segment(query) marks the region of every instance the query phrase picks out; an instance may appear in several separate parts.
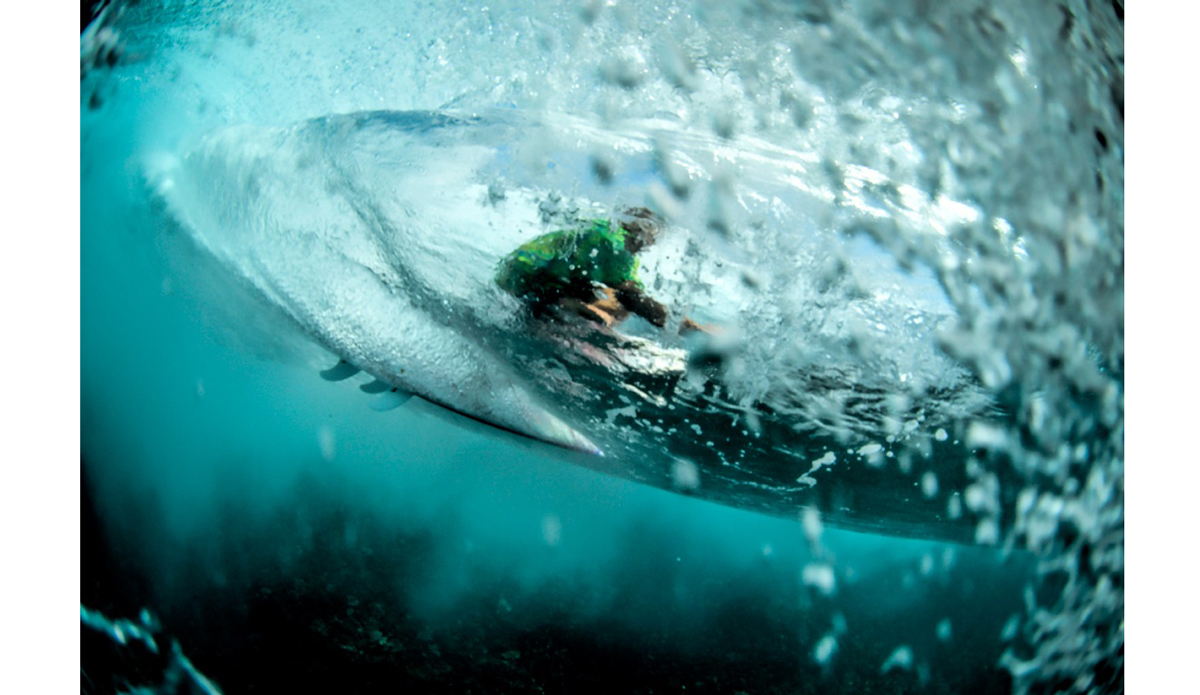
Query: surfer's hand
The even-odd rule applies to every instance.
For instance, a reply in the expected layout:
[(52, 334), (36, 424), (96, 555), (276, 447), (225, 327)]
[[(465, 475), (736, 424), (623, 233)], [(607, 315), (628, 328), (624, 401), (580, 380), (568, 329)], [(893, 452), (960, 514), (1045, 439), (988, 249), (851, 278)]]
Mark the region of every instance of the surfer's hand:
[(710, 335), (718, 335), (724, 331), (719, 326), (712, 324), (700, 324), (689, 318), (685, 317), (681, 323), (679, 332), (682, 334), (693, 332), (701, 332)]

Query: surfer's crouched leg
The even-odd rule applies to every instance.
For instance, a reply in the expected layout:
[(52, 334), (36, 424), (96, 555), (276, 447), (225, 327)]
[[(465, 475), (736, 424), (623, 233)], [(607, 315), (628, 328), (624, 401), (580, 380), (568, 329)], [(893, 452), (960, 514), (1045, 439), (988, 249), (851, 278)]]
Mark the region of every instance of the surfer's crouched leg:
[(555, 302), (542, 300), (531, 297), (526, 297), (526, 306), (530, 317), (536, 320), (542, 321), (551, 320), (557, 320), (561, 318)]

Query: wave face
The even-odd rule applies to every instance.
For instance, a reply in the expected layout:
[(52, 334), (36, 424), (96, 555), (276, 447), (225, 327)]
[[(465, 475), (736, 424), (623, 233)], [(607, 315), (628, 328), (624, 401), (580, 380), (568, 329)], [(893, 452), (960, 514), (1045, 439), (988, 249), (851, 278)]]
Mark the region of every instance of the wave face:
[[(637, 690), (672, 686), (680, 674), (647, 665), (665, 653), (712, 679), (789, 691), (801, 679), (884, 688), (1117, 691), (1123, 684), (1123, 25), (1113, 10), (957, 3), (911, 15), (885, 4), (661, 3), (492, 3), (472, 9), (409, 1), (361, 4), (107, 4), (81, 37), (83, 455), (105, 553), (127, 554), (137, 590), (83, 597), (114, 618), (153, 603), (199, 670), (234, 690), (264, 676), (249, 664), (206, 670), (226, 627), (191, 622), (182, 606), (203, 604), (293, 656), (300, 683), (306, 661), (328, 663), (340, 686), (404, 682), (456, 689), (477, 678), (522, 691), (536, 681), (567, 689), (568, 644), (595, 653), (615, 633)], [(674, 319), (664, 331), (632, 318), (616, 332), (576, 322), (537, 321), (492, 281), (498, 259), (535, 235), (638, 205), (666, 220), (658, 243), (641, 254), (641, 278)], [(399, 412), (373, 414), (358, 386), (420, 395)], [(996, 609), (972, 618), (951, 605), (978, 584)], [(774, 666), (749, 677), (728, 655), (749, 635), (751, 657)], [(229, 607), (234, 594), (257, 610), (306, 617), (256, 623)], [(341, 359), (363, 375), (332, 385), (315, 376)], [(720, 327), (714, 336), (675, 334), (682, 316)], [(563, 448), (534, 447), (471, 420)], [(369, 662), (373, 681), (344, 680)], [(102, 553), (96, 573), (123, 566)], [(893, 641), (895, 625), (926, 626)], [(755, 627), (723, 633), (727, 617)], [(786, 603), (770, 616), (746, 606)]]
[[(639, 123), (624, 131), (598, 131), (582, 120), (495, 110), (470, 117), (440, 112), (371, 112), (319, 118), (285, 130), (238, 126), (203, 139), (195, 149), (151, 174), (172, 216), (206, 253), (298, 325), (300, 333), (376, 379), (486, 423), (605, 459), (587, 463), (638, 480), (793, 519), (804, 506), (818, 506), (828, 521), (890, 532), (970, 539), (974, 524), (941, 521), (948, 497), (931, 494), (898, 503), (883, 464), (889, 456), (922, 446), (921, 472), (951, 480), (960, 475), (962, 448), (935, 446), (935, 431), (988, 410), (989, 399), (962, 368), (937, 350), (932, 336), (949, 309), (914, 290), (901, 296), (905, 276), (894, 271), (847, 289), (834, 282), (813, 286), (826, 255), (842, 252), (836, 241), (818, 234), (789, 255), (792, 272), (749, 282), (756, 252), (786, 231), (816, 227), (805, 212), (817, 206), (802, 155), (693, 137), (655, 160), (653, 141), (672, 131)], [(688, 313), (720, 327), (718, 336), (683, 349), (680, 338), (642, 323), (642, 337), (571, 322), (535, 318), (496, 288), (493, 277), (500, 258), (535, 234), (620, 211), (597, 200), (642, 202), (647, 186), (664, 185), (662, 170), (701, 162), (719, 148), (734, 166), (753, 167), (759, 182), (774, 182), (775, 211), (752, 204), (767, 185), (741, 183), (730, 189), (764, 225), (739, 237), (719, 256), (686, 253), (706, 238), (669, 224), (663, 245), (647, 256), (646, 281), (677, 317)], [(535, 142), (551, 156), (532, 166), (524, 142)], [(612, 172), (602, 179), (586, 165), (604, 155)], [(781, 316), (776, 296), (796, 301), (797, 316)], [(678, 476), (692, 470), (698, 478), (685, 485)], [(830, 325), (816, 335), (799, 327)], [(777, 321), (761, 321), (766, 306)]]

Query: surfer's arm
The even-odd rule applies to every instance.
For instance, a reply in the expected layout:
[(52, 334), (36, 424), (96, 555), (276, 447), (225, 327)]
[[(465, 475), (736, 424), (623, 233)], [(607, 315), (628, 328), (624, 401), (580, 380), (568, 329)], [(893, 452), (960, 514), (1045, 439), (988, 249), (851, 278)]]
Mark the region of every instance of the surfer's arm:
[(618, 301), (627, 309), (659, 328), (665, 326), (668, 313), (667, 308), (647, 295), (635, 282), (630, 280), (621, 283), (613, 287)]
[[(633, 281), (627, 281), (617, 285), (614, 289), (616, 299), (624, 308), (640, 316), (657, 327), (661, 328), (665, 326), (668, 314), (667, 308), (649, 296)], [(698, 331), (710, 334), (714, 332), (713, 327), (700, 324), (685, 316), (680, 324), (679, 333)]]

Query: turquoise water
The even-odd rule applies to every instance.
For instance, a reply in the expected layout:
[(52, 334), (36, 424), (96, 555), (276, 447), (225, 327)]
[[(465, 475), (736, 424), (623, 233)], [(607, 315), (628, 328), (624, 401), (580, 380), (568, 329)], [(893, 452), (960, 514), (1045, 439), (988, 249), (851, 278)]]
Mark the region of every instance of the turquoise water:
[[(831, 9), (763, 3), (495, 3), (475, 9), (420, 3), (175, 5), (111, 3), (81, 41), (81, 426), (84, 487), (84, 692), (114, 692), (144, 683), (166, 693), (164, 660), (135, 655), (108, 637), (120, 618), (177, 639), (191, 669), (220, 690), (570, 692), (589, 686), (620, 692), (1117, 692), (1123, 685), (1123, 294), (1121, 25), (1110, 9), (1053, 11), (1022, 2), (984, 10), (956, 2), (923, 17), (865, 3)], [(196, 179), (187, 219), (155, 173), (230, 127), (280, 128), (340, 113), (448, 108), (459, 114), (499, 110), (582, 121), (574, 142), (535, 128), (503, 157), (531, 166), (530, 187), (555, 185), (571, 200), (653, 204), (683, 230), (645, 263), (672, 306), (736, 327), (746, 346), (723, 384), (744, 399), (769, 398), (795, 365), (856, 364), (860, 381), (893, 396), (913, 396), (907, 380), (963, 372), (993, 404), (987, 411), (947, 409), (925, 439), (890, 439), (882, 466), (841, 453), (833, 473), (812, 472), (823, 495), (842, 470), (865, 472), (809, 512), (770, 485), (753, 498), (714, 494), (729, 447), (695, 467), (700, 487), (681, 483), (674, 457), (688, 442), (647, 429), (611, 467), (481, 425), (433, 405), (437, 388), (388, 413), (373, 412), (354, 383), (322, 381), (317, 372), (337, 360), (283, 300), (339, 285), (333, 268), (294, 275), (296, 289), (271, 296), (198, 240), (197, 212), (246, 210), (247, 228), (324, 199), (319, 177), (271, 158), (283, 192), (260, 196), (264, 180)], [(417, 163), (442, 172), (407, 191), (415, 226), (451, 229), (459, 215), (529, 215), (517, 186), (489, 208), (452, 175), (470, 156), (431, 150)], [(476, 306), (435, 283), (443, 273), (417, 253), (399, 256), (448, 308)], [(877, 502), (893, 492), (928, 508), (916, 527)], [(860, 450), (833, 428), (805, 440), (812, 460), (835, 445)], [(934, 468), (922, 447), (940, 430), (958, 449)], [(786, 422), (804, 432), (820, 402), (800, 400)], [(879, 532), (865, 535), (838, 524), (844, 507)], [(617, 173), (609, 184), (587, 178), (600, 158)], [(939, 330), (913, 329), (904, 316), (937, 317)], [(383, 187), (372, 168), (350, 178)]]

